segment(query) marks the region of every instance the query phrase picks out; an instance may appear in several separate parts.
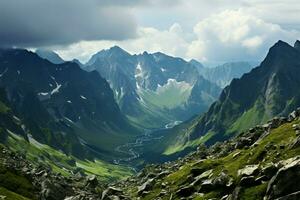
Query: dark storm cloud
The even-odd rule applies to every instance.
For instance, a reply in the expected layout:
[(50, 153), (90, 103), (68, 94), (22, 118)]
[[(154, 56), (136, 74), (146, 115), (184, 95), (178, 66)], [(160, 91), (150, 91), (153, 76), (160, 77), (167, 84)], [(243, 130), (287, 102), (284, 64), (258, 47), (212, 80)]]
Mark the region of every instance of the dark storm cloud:
[(68, 44), (84, 40), (121, 40), (136, 37), (136, 22), (134, 18), (131, 14), (128, 8), (110, 3), (110, 5), (103, 0), (16, 0), (0, 0), (0, 46), (23, 46), (30, 47), (54, 45)]

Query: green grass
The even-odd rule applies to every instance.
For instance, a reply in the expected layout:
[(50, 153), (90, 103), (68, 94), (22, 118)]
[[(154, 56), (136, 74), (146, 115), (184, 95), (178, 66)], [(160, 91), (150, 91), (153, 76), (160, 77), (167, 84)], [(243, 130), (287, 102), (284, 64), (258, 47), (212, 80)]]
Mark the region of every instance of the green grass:
[(267, 190), (267, 183), (263, 183), (263, 184), (256, 186), (248, 188), (242, 189), (241, 194), (240, 193), (241, 199), (239, 200), (262, 200), (265, 194), (266, 188)]
[(75, 171), (79, 168), (84, 169), (82, 170), (89, 174), (94, 174), (98, 176), (101, 181), (107, 182), (112, 180), (116, 180), (128, 177), (133, 173), (130, 168), (118, 165), (114, 165), (107, 162), (98, 160), (94, 161), (86, 160), (81, 160), (72, 156), (67, 155), (50, 147), (47, 145), (39, 143), (37, 141), (30, 139), (31, 143), (29, 143), (19, 136), (12, 133), (8, 139), (7, 147), (8, 145), (11, 149), (15, 151), (20, 152), (26, 155), (26, 158), (34, 163), (42, 163), (49, 166), (56, 172), (58, 172), (66, 176), (70, 176), (71, 171)]
[(228, 134), (232, 133), (241, 132), (253, 127), (258, 124), (264, 123), (268, 118), (269, 120), (270, 116), (266, 116), (262, 103), (260, 99), (258, 99), (252, 108), (251, 108), (246, 111), (237, 119), (232, 124), (228, 129), (226, 133)]
[(3, 102), (0, 101), (0, 113), (5, 114), (9, 111), (10, 111), (10, 108), (6, 106)]
[[(237, 184), (239, 180), (238, 174), (238, 170), (243, 168), (247, 165), (258, 164), (262, 167), (271, 162), (275, 163), (281, 160), (284, 160), (299, 155), (300, 147), (294, 149), (290, 149), (289, 146), (296, 137), (295, 132), (292, 128), (292, 125), (296, 123), (300, 123), (300, 119), (299, 121), (285, 124), (271, 131), (270, 133), (257, 143), (259, 145), (243, 149), (237, 149), (225, 157), (215, 158), (210, 158), (198, 163), (195, 161), (191, 161), (186, 163), (178, 170), (172, 173), (160, 181), (168, 183), (167, 188), (170, 189), (170, 193), (175, 193), (178, 189), (178, 188), (191, 183), (188, 178), (191, 173), (191, 168), (196, 168), (204, 172), (205, 171), (212, 169), (213, 173), (212, 177), (216, 177), (223, 171), (227, 173), (234, 180), (234, 184)], [(267, 182), (260, 185), (243, 188), (241, 191), (241, 200), (258, 200), (263, 198), (268, 183)], [(202, 196), (197, 196), (193, 199), (200, 199), (198, 200), (214, 198), (220, 199), (224, 195), (224, 191), (220, 190), (215, 190)], [(151, 192), (144, 198), (155, 197), (161, 186), (155, 185), (155, 191)], [(266, 150), (266, 146), (272, 144), (276, 147), (275, 148)], [(285, 148), (281, 149), (283, 145)], [(237, 156), (234, 154), (239, 153)]]
[(16, 193), (6, 189), (7, 188), (1, 187), (0, 188), (0, 196), (5, 196), (5, 200), (29, 200), (31, 199), (22, 196)]
[(142, 98), (148, 103), (152, 104), (161, 108), (166, 108), (171, 109), (179, 106), (185, 103), (188, 99), (190, 95), (192, 87), (187, 84), (184, 85), (179, 88), (175, 85), (169, 85), (168, 87), (164, 87), (159, 89), (155, 92), (150, 90), (143, 90), (139, 93)]
[(124, 179), (132, 175), (133, 171), (129, 170), (127, 167), (116, 165), (111, 164), (104, 162), (100, 160), (91, 161), (85, 160), (86, 161), (81, 160), (77, 160), (76, 162), (76, 166), (81, 168), (85, 170), (87, 173), (99, 175), (97, 176), (101, 179), (100, 180), (106, 181), (119, 180)]
[[(34, 194), (34, 189), (30, 181), (24, 177), (20, 175), (16, 172), (9, 169), (1, 165), (0, 166), (0, 187), (2, 188), (6, 188), (8, 190), (13, 191), (16, 193), (29, 198), (34, 198), (33, 192)], [(4, 191), (6, 190), (2, 189)]]
[[(168, 146), (168, 148), (162, 153), (165, 155), (169, 155), (185, 150), (185, 149), (190, 147), (195, 148), (195, 147), (201, 145), (199, 144), (203, 144), (211, 138), (215, 133), (213, 132), (208, 132), (207, 134), (195, 140), (190, 140), (184, 141), (190, 136), (185, 136), (184, 135), (183, 140), (176, 140), (176, 143), (172, 145)], [(190, 133), (185, 133), (188, 134)]]

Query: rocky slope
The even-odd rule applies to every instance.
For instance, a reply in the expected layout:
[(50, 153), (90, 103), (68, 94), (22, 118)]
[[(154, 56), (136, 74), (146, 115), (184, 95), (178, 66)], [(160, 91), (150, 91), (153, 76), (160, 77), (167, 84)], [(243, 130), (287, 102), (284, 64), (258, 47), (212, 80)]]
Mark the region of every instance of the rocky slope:
[(222, 65), (211, 68), (204, 68), (204, 67), (199, 69), (200, 72), (203, 77), (212, 82), (217, 84), (219, 87), (223, 88), (230, 84), (231, 81), (235, 78), (239, 78), (244, 74), (250, 72), (253, 67), (249, 62), (230, 62)]
[(115, 46), (110, 49), (101, 51), (94, 55), (83, 69), (89, 70), (97, 70), (109, 83), (114, 92), (115, 97), (122, 111), (132, 119), (136, 123), (145, 127), (161, 127), (170, 122), (176, 120), (185, 120), (196, 114), (204, 112), (213, 101), (218, 97), (220, 90), (218, 86), (206, 80), (200, 75), (195, 67), (182, 59), (171, 57), (161, 53), (148, 54), (147, 52), (137, 55), (132, 55), (125, 51), (119, 47)]
[(44, 59), (46, 59), (51, 62), (55, 64), (61, 64), (65, 62), (58, 54), (52, 51), (48, 50), (41, 49), (37, 49), (35, 52), (37, 55)]
[(201, 144), (195, 152), (171, 162), (158, 165), (151, 164), (136, 175), (119, 182), (107, 185), (99, 182), (95, 176), (86, 176), (79, 171), (76, 175), (65, 176), (38, 162), (33, 163), (28, 160), (25, 155), (13, 152), (0, 145), (0, 188), (1, 198), (26, 200), (31, 199), (67, 200), (96, 199), (110, 200), (115, 199), (163, 199), (200, 199), (216, 199), (231, 200), (250, 199), (257, 200), (264, 199), (268, 200), (275, 199), (282, 200), (299, 199), (300, 187), (298, 183), (300, 179), (300, 107), (286, 117), (274, 118), (265, 124), (254, 127), (225, 142), (218, 143), (208, 148)]
[[(298, 184), (300, 177), (300, 108), (298, 108), (287, 117), (275, 118), (262, 125), (259, 125), (240, 134), (236, 137), (222, 143), (218, 143), (208, 148), (203, 145), (199, 146), (196, 152), (191, 153), (187, 156), (172, 162), (168, 162), (161, 165), (150, 165), (144, 169), (136, 176), (114, 185), (114, 187), (120, 188), (132, 199), (213, 199), (232, 200), (251, 199), (255, 200), (264, 199), (268, 200), (274, 199), (283, 200), (300, 198), (300, 185)], [(111, 193), (110, 199), (116, 199), (117, 193)]]
[[(5, 124), (1, 127), (6, 136), (9, 136), (11, 132), (20, 136), (27, 140), (32, 138), (39, 142), (50, 146), (67, 154), (71, 154), (83, 158), (97, 157), (102, 159), (113, 160), (114, 147), (127, 140), (131, 139), (138, 133), (128, 122), (126, 118), (120, 111), (114, 99), (113, 94), (107, 82), (96, 72), (87, 72), (83, 70), (75, 63), (67, 62), (58, 65), (41, 58), (34, 53), (25, 50), (13, 49), (2, 49), (0, 52), (0, 87), (5, 89), (1, 100), (4, 106), (8, 107), (10, 119), (7, 119)], [(19, 126), (14, 126), (10, 125), (9, 121), (16, 122)], [(3, 137), (1, 142), (5, 144), (7, 137)], [(107, 152), (112, 152), (109, 156)]]
[(211, 145), (218, 141), (227, 139), (242, 131), (261, 123), (265, 122), (269, 119), (275, 116), (283, 116), (300, 105), (300, 94), (298, 86), (300, 85), (300, 52), (296, 45), (293, 47), (282, 41), (278, 41), (270, 50), (264, 61), (250, 72), (245, 74), (239, 79), (234, 79), (229, 86), (224, 89), (221, 94), (219, 99), (209, 108), (208, 112), (173, 129), (166, 133), (166, 140), (163, 144), (169, 144), (164, 153), (180, 151), (196, 144), (204, 143)]

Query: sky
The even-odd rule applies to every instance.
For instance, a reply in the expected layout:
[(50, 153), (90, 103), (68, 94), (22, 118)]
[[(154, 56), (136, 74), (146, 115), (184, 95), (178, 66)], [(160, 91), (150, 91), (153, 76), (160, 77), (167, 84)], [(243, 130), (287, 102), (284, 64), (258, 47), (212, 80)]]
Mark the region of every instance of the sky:
[(28, 0), (24, 1), (16, 0), (2, 1), (0, 3), (0, 47), (16, 47), (32, 49), (41, 48), (53, 50), (66, 60), (78, 59), (84, 63), (95, 53), (103, 49), (107, 49), (115, 45), (119, 46), (132, 54), (137, 54), (145, 51), (152, 52), (161, 52), (186, 59), (196, 59), (202, 62), (257, 61), (264, 57), (271, 46), (278, 40), (284, 40), (292, 45), (300, 36), (300, 22), (299, 18), (300, 0), (83, 0)]

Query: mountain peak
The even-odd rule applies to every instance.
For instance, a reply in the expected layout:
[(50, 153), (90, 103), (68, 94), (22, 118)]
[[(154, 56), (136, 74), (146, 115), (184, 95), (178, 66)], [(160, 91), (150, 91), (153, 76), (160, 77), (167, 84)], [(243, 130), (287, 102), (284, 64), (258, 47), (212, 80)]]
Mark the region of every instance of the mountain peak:
[(274, 46), (270, 48), (277, 47), (288, 47), (286, 46), (291, 47), (288, 43), (281, 40), (279, 40), (273, 45)]
[(191, 64), (199, 68), (204, 68), (203, 64), (200, 62), (194, 59), (192, 59), (188, 62)]
[(297, 40), (294, 45), (294, 48), (300, 51), (300, 41), (298, 40)]
[(270, 48), (268, 53), (265, 59), (265, 61), (268, 60), (275, 62), (276, 62), (276, 58), (280, 59), (282, 57), (289, 57), (296, 54), (294, 53), (297, 52), (292, 46), (287, 43), (283, 41), (280, 40), (276, 43)]
[(58, 54), (53, 51), (48, 50), (44, 49), (37, 49), (35, 52), (37, 55), (44, 59), (46, 59), (51, 62), (55, 64), (60, 64), (65, 62)]
[(129, 55), (129, 53), (120, 47), (116, 45), (112, 47), (107, 51), (114, 53), (123, 54)]

